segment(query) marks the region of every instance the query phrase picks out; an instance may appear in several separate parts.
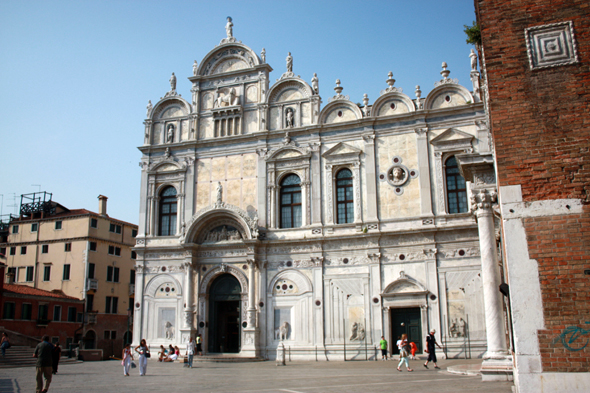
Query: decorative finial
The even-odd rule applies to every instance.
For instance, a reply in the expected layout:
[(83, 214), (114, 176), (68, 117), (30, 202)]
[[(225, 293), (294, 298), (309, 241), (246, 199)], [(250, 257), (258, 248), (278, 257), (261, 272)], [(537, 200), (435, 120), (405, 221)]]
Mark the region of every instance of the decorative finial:
[(416, 85), (415, 95), (416, 97), (416, 107), (418, 110), (423, 109), (423, 104), (421, 100), (421, 93), (420, 86), (418, 85)]
[(390, 71), (388, 74), (388, 80), (387, 78), (386, 82), (389, 86), (389, 88), (390, 90), (393, 86), (396, 80), (394, 79), (393, 78), (393, 73)]
[(417, 85), (416, 86), (415, 94), (418, 99), (421, 97), (421, 92), (420, 87), (421, 86)]
[(368, 94), (365, 93), (363, 96), (363, 105), (364, 103), (363, 110), (364, 116), (367, 117), (369, 116), (369, 109), (368, 105), (369, 101)]
[(335, 83), (336, 83), (336, 87), (334, 89), (338, 96), (340, 96), (343, 89), (344, 88), (340, 86), (341, 82), (338, 78)]
[(450, 70), (447, 70), (447, 66), (448, 67), (446, 62), (443, 62), (442, 65), (443, 70), (439, 73), (443, 76), (444, 80), (447, 80), (450, 73)]

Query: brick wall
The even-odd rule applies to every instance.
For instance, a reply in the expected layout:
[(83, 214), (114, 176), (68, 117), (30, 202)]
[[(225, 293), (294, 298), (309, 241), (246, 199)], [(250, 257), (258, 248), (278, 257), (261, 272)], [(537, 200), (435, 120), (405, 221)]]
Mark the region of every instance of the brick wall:
[[(585, 203), (590, 203), (590, 5), (587, 0), (541, 0), (531, 1), (475, 0), (476, 12), (481, 29), (490, 100), (490, 117), (497, 162), (498, 186), (520, 185), (524, 202), (560, 199), (580, 199)], [(530, 258), (538, 261), (545, 330), (538, 331), (543, 372), (587, 372), (590, 359), (590, 316), (590, 276), (584, 274), (584, 268), (590, 269), (590, 205), (585, 205), (582, 214), (533, 218), (524, 221)], [(573, 21), (579, 63), (575, 64), (535, 70), (530, 69), (525, 38), (525, 28), (566, 21)], [(507, 261), (511, 269), (518, 269), (518, 261)]]
[(587, 372), (590, 358), (590, 293), (589, 276), (584, 274), (584, 270), (589, 268), (590, 254), (590, 205), (585, 205), (583, 214), (575, 215), (530, 218), (525, 220), (525, 226), (529, 248), (530, 257), (538, 261), (546, 330), (539, 330), (539, 341), (542, 360), (543, 371), (576, 372)]

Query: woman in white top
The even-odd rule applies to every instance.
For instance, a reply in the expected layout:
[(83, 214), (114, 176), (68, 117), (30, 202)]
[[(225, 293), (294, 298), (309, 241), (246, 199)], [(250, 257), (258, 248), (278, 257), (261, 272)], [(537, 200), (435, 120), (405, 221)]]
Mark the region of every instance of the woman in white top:
[(135, 351), (139, 353), (139, 375), (143, 377), (146, 373), (147, 369), (147, 358), (151, 356), (150, 352), (145, 339), (140, 340), (140, 345), (135, 348)]
[(399, 342), (398, 347), (400, 351), (400, 356), (401, 358), (397, 368), (397, 370), (401, 372), (401, 366), (405, 361), (407, 371), (411, 372), (414, 369), (409, 368), (408, 355), (408, 351), (406, 346), (408, 346), (407, 334), (403, 334), (400, 341)]
[(124, 368), (124, 374), (125, 376), (129, 376), (129, 371), (133, 357), (129, 342), (124, 347), (122, 355), (122, 364)]
[(190, 337), (186, 349), (187, 347), (186, 354), (188, 359), (186, 367), (191, 368), (192, 368), (194, 354), (195, 352), (195, 342), (194, 342), (192, 337)]

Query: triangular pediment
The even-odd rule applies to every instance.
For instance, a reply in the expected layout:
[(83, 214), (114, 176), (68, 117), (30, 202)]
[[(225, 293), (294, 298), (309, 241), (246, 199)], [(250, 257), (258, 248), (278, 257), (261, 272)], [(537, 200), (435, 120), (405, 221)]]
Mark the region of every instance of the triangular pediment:
[(350, 145), (343, 142), (340, 142), (322, 154), (323, 158), (336, 158), (344, 156), (357, 156), (361, 154), (363, 150)]
[(450, 128), (431, 140), (431, 144), (436, 145), (450, 143), (466, 142), (470, 144), (474, 137), (474, 136), (454, 128)]

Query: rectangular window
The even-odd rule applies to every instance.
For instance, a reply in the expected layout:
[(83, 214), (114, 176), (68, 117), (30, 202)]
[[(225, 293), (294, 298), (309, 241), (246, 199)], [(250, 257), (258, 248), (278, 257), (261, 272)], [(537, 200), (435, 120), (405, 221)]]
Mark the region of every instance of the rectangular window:
[(76, 307), (68, 307), (68, 322), (76, 322), (77, 312)]
[(136, 259), (137, 257), (137, 255), (135, 251), (131, 251), (131, 257), (132, 259)]
[(26, 269), (26, 280), (27, 282), (31, 282), (33, 281), (34, 271), (34, 267), (32, 266), (27, 266)]
[(42, 252), (43, 254), (47, 254), (48, 253), (48, 249), (49, 245), (45, 244), (47, 245), (42, 245)]
[(95, 218), (91, 218), (90, 224), (91, 228), (97, 228), (98, 226), (98, 220)]
[(31, 320), (32, 318), (32, 304), (30, 303), (23, 303), (22, 306), (21, 311), (22, 311), (21, 315), (21, 319), (24, 320)]
[(105, 313), (109, 314), (117, 314), (118, 308), (118, 297), (113, 297), (107, 296), (106, 299)]
[(136, 229), (132, 229), (132, 237), (136, 238), (135, 237), (137, 236), (138, 232), (138, 230)]
[(53, 320), (58, 322), (62, 320), (61, 319), (62, 309), (60, 305), (55, 305), (54, 307)]
[(45, 264), (44, 269), (43, 281), (50, 281), (51, 270), (51, 266), (50, 265), (46, 265)]
[(76, 314), (76, 322), (81, 323), (83, 322), (83, 316), (84, 314), (79, 312), (79, 313)]
[(40, 304), (38, 310), (38, 319), (41, 321), (47, 321), (48, 319), (48, 314), (49, 306), (46, 304)]
[(94, 304), (93, 306), (94, 300), (94, 295), (92, 294), (87, 294), (86, 303), (86, 311), (88, 312), (92, 312), (94, 309)]
[(120, 225), (115, 224), (111, 223), (109, 227), (109, 232), (120, 234), (121, 234), (122, 226)]
[(117, 267), (111, 266), (107, 266), (107, 280), (105, 281), (112, 282), (119, 282), (119, 270), (121, 270)]
[(17, 225), (13, 225), (12, 228), (12, 233), (14, 234), (18, 234), (19, 232), (19, 226)]
[(11, 247), (10, 250), (10, 255), (16, 255), (16, 247)]
[(8, 270), (8, 274), (11, 274), (13, 278), (14, 282), (18, 282), (18, 271), (16, 267), (9, 267)]
[(70, 243), (65, 243), (65, 246), (64, 251), (67, 252), (71, 252), (71, 248), (72, 244)]
[(134, 270), (130, 270), (130, 284), (135, 284), (136, 275), (136, 271)]
[(86, 278), (94, 279), (95, 277), (95, 264), (93, 263), (89, 263), (88, 268), (88, 277)]
[(64, 264), (63, 269), (63, 275), (62, 279), (65, 280), (70, 280), (70, 273), (71, 265), (69, 264)]
[(15, 303), (13, 302), (5, 302), (4, 304), (3, 319), (14, 319), (15, 315)]
[(21, 246), (21, 250), (20, 254), (23, 255), (25, 255), (27, 251), (27, 247), (25, 246)]
[(38, 230), (38, 223), (32, 223), (31, 226), (31, 232), (37, 232)]
[(6, 255), (6, 247), (0, 247), (0, 254)]
[(109, 330), (105, 330), (104, 333), (104, 338), (105, 340), (109, 340), (110, 338), (110, 332)]
[(115, 330), (114, 330), (112, 331), (111, 332), (111, 339), (114, 340), (117, 338), (117, 335)]
[(108, 249), (108, 254), (111, 255), (120, 256), (121, 252), (121, 248), (110, 245)]
[(90, 247), (90, 251), (97, 251), (97, 243), (95, 242), (90, 242), (89, 249)]
[(62, 228), (62, 221), (56, 221), (55, 224), (55, 229), (57, 230), (61, 230)]

